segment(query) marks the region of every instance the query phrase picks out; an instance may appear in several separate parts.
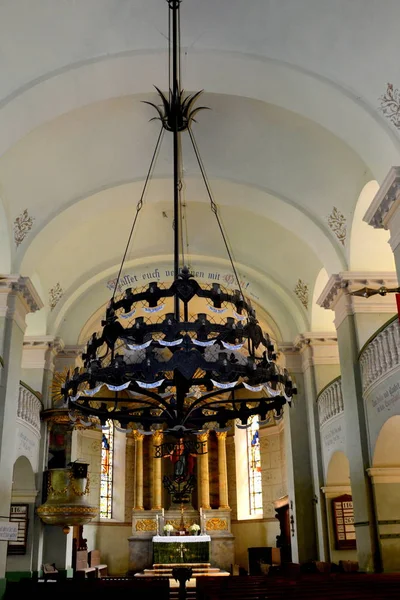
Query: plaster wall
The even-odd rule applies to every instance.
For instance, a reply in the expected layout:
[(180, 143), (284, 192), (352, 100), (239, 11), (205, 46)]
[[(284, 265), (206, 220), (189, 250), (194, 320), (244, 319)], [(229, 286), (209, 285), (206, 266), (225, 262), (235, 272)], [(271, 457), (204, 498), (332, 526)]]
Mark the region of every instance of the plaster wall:
[(364, 394), (364, 399), (366, 411), (369, 440), (370, 456), (371, 458), (374, 454), (377, 439), (382, 427), (389, 418), (400, 414), (400, 364), (384, 377), (368, 388)]
[(320, 429), (322, 454), (323, 456), (323, 466), (325, 481), (327, 481), (329, 464), (334, 453), (339, 451), (345, 453), (346, 453), (346, 436), (345, 415), (344, 412), (326, 421)]
[(394, 305), (393, 315), (391, 315), (386, 312), (380, 313), (356, 313), (354, 316), (356, 326), (358, 346), (360, 351), (364, 345), (373, 334), (395, 314), (395, 309), (394, 298), (393, 300), (393, 307)]
[(89, 485), (89, 494), (87, 500), (88, 504), (99, 507), (100, 501), (100, 483), (101, 461), (101, 431), (77, 430), (73, 430), (72, 440), (71, 461), (80, 460), (88, 463)]
[(340, 375), (340, 363), (336, 364), (318, 364), (318, 368), (314, 369), (315, 374), (316, 392), (317, 394), (326, 386), (332, 381)]
[(89, 523), (84, 526), (84, 532), (87, 537), (89, 550), (95, 549), (100, 550), (101, 562), (108, 565), (108, 571), (110, 575), (125, 575), (129, 568), (129, 548), (128, 539), (131, 534), (132, 527), (131, 523), (109, 523), (93, 524)]
[(235, 563), (248, 571), (248, 548), (257, 547), (276, 547), (276, 537), (279, 533), (279, 523), (277, 519), (259, 519), (261, 520), (240, 521), (232, 522), (232, 533), (235, 537)]

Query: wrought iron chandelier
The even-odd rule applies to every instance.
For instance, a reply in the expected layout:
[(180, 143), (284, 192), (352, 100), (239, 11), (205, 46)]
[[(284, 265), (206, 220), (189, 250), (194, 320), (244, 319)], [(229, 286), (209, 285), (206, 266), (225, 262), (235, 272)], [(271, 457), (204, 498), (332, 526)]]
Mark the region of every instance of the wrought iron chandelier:
[[(201, 92), (186, 94), (180, 86), (180, 0), (167, 0), (169, 7), (169, 92), (164, 94), (156, 88), (163, 104), (155, 107), (161, 127), (142, 193), (139, 201), (111, 300), (107, 307), (101, 333), (92, 335), (82, 356), (83, 366), (68, 374), (62, 390), (65, 402), (73, 414), (82, 418), (95, 417), (104, 426), (110, 418), (124, 430), (133, 426), (146, 433), (158, 428), (185, 439), (190, 433), (198, 434), (206, 429), (224, 430), (230, 422), (240, 421), (239, 426), (246, 426), (249, 417), (258, 414), (262, 422), (271, 411), (279, 417), (285, 402), (290, 403), (296, 389), (288, 372), (276, 364), (276, 354), (268, 334), (264, 333), (257, 320), (254, 309), (244, 295), (222, 226), (217, 206), (214, 202), (191, 126), (196, 114), (205, 107), (194, 107)], [(116, 297), (116, 291), (146, 189), (164, 130), (172, 133), (173, 142), (174, 282), (168, 287), (153, 281), (142, 290), (126, 289), (122, 295)], [(237, 290), (223, 289), (219, 284), (201, 285), (194, 279), (184, 261), (181, 238), (182, 222), (181, 190), (182, 182), (181, 135), (185, 132), (189, 135), (215, 218), (219, 227), (237, 284)], [(153, 317), (134, 316), (138, 307), (144, 307)], [(157, 314), (169, 304), (172, 310), (157, 320)], [(204, 307), (193, 317), (193, 304)]]

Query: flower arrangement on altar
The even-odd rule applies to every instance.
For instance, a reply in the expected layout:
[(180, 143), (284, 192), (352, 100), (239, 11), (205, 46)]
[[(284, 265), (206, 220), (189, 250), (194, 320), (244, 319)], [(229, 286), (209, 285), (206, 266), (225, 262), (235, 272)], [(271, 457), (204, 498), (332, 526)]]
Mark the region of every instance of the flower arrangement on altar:
[(189, 526), (189, 530), (192, 535), (197, 535), (200, 529), (200, 526), (198, 524), (194, 523)]
[(163, 530), (168, 536), (174, 529), (174, 528), (171, 523), (166, 523), (163, 528)]

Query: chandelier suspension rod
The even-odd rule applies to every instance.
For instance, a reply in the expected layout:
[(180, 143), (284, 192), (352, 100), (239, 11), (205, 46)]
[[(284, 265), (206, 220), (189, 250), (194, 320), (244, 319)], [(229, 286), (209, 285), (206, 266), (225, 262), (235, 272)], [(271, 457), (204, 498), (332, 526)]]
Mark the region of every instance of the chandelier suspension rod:
[[(180, 100), (180, 84), (179, 61), (180, 50), (178, 21), (179, 17), (180, 4), (180, 0), (167, 0), (172, 14), (172, 90), (173, 122), (173, 174), (174, 200), (173, 204), (174, 212), (174, 278), (178, 278), (179, 270), (180, 230), (180, 213), (179, 209), (180, 191), (180, 138), (178, 118), (179, 113), (178, 108)], [(180, 322), (179, 298), (175, 295), (174, 308), (174, 315), (176, 320)]]

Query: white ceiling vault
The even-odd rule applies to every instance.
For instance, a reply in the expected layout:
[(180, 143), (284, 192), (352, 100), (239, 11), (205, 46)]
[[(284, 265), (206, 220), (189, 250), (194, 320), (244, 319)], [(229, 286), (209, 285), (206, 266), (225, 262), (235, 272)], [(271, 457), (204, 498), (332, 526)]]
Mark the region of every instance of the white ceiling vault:
[[(378, 186), (392, 165), (400, 164), (400, 125), (384, 111), (388, 83), (400, 88), (398, 64), (400, 5), (397, 0), (247, 0), (183, 0), (181, 7), (183, 87), (189, 91), (205, 90), (199, 103), (211, 109), (200, 113), (193, 130), (240, 275), (250, 298), (261, 307), (274, 333), (287, 342), (303, 331), (333, 328), (331, 315), (315, 310), (315, 292), (331, 274), (347, 270), (369, 270), (372, 256), (375, 270), (395, 270), (386, 234), (368, 227), (361, 220)], [(77, 344), (83, 330), (110, 295), (110, 282), (116, 275), (160, 127), (151, 108), (142, 100), (157, 101), (153, 85), (167, 89), (167, 40), (168, 6), (165, 0), (3, 0), (0, 7), (0, 270), (31, 277), (46, 307), (29, 318), (27, 334), (59, 334), (67, 344)], [(139, 286), (158, 268), (160, 280), (167, 281), (172, 249), (172, 138), (166, 131), (124, 272), (138, 277)], [(184, 182), (190, 263), (207, 282), (214, 272), (228, 281), (231, 271), (188, 138), (183, 142)]]

